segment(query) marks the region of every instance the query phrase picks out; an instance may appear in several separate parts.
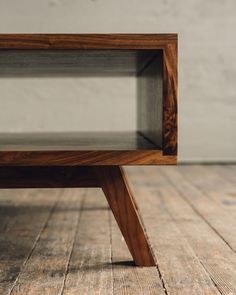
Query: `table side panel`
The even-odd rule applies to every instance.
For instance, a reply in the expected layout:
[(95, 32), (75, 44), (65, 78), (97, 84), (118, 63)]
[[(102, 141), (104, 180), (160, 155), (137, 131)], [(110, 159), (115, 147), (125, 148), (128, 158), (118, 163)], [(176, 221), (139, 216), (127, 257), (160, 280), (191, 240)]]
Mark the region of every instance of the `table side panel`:
[(157, 146), (162, 147), (162, 117), (163, 107), (162, 98), (163, 70), (162, 72), (163, 65), (162, 53), (160, 50), (156, 55), (143, 71), (138, 75), (137, 80), (137, 105), (138, 131), (146, 138), (157, 145)]
[(178, 130), (178, 84), (178, 60), (177, 53), (178, 47), (177, 42), (174, 44), (168, 44), (165, 48), (163, 54), (164, 58), (163, 59), (163, 116), (163, 153), (166, 155), (177, 155)]

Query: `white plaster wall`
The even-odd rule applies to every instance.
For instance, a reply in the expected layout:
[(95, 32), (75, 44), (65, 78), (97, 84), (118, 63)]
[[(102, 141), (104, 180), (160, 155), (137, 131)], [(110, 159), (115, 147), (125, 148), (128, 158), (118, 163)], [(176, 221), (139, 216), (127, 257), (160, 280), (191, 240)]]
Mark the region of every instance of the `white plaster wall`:
[[(120, 33), (161, 33), (175, 32), (179, 33), (179, 157), (181, 161), (225, 161), (236, 160), (236, 38), (235, 30), (236, 24), (236, 2), (232, 0), (177, 0), (135, 0), (40, 0), (0, 0), (0, 33), (20, 33), (29, 32), (52, 33), (56, 32), (73, 33), (103, 33), (107, 32)], [(115, 129), (129, 128), (133, 130), (135, 119), (134, 114), (120, 119), (124, 104), (119, 104), (119, 99), (130, 101), (128, 106), (130, 111), (135, 108), (135, 101), (128, 98), (134, 94), (135, 89), (133, 80), (128, 78), (121, 81), (114, 79), (109, 80), (109, 86), (105, 93), (102, 89), (103, 80), (90, 81), (69, 79), (58, 84), (60, 88), (55, 87), (56, 80), (44, 81), (17, 81), (13, 86), (13, 80), (3, 79), (0, 83), (1, 94), (0, 99), (0, 131), (10, 131), (59, 129), (74, 130), (75, 126), (81, 126), (82, 113), (78, 112), (78, 101), (85, 106), (85, 113), (90, 109), (89, 115), (96, 121), (96, 116), (103, 103), (106, 107), (107, 113), (94, 125), (105, 129), (110, 126)], [(71, 86), (72, 92), (68, 96), (67, 85)], [(113, 108), (112, 117), (108, 114)], [(109, 99), (113, 98), (114, 105)], [(39, 85), (43, 86), (39, 92)]]

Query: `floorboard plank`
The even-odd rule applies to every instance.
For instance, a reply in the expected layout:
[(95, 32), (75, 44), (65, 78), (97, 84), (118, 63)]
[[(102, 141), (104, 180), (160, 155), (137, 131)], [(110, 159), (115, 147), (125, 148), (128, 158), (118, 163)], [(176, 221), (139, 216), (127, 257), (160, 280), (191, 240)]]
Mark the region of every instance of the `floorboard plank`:
[(113, 290), (111, 256), (111, 249), (108, 205), (102, 192), (100, 189), (84, 189), (83, 192), (85, 196), (82, 208), (78, 230), (69, 265), (68, 271), (65, 282), (63, 293), (68, 295), (75, 294), (89, 294), (93, 295), (98, 294), (112, 294)]
[(132, 258), (101, 190), (97, 189), (80, 189), (0, 190), (0, 295), (14, 294), (24, 295), (31, 294), (67, 294), (105, 294), (129, 295), (144, 294), (176, 295), (215, 294), (236, 294), (236, 279), (235, 228), (236, 166), (232, 165), (222, 166), (188, 165), (177, 167), (127, 167), (128, 175), (131, 181), (131, 187), (134, 191), (138, 206), (157, 260), (158, 267), (135, 267)]
[(172, 185), (179, 191), (182, 196), (194, 209), (214, 230), (225, 242), (235, 253), (236, 251), (236, 235), (233, 235), (232, 232), (236, 232), (236, 221), (234, 217), (225, 210), (216, 202), (210, 199), (203, 190), (202, 187), (197, 187), (194, 185), (183, 176), (178, 168), (174, 167), (167, 167), (164, 170), (163, 167), (160, 167), (160, 171), (164, 173)]
[[(226, 165), (222, 166), (214, 166), (216, 165), (206, 166), (197, 165), (195, 166), (185, 166), (179, 167), (179, 172), (200, 190), (204, 192), (206, 196), (210, 198), (214, 201), (221, 205), (222, 209), (230, 211), (228, 213), (236, 219), (236, 179), (234, 183), (227, 178), (226, 173), (229, 172)], [(230, 176), (233, 176), (230, 170)]]
[(226, 201), (225, 203), (231, 210), (232, 208), (231, 212), (234, 212), (235, 219), (236, 217), (236, 170), (236, 166), (230, 165), (216, 165), (212, 167), (223, 180), (222, 188), (226, 191), (225, 192), (224, 196), (226, 197)]
[[(12, 194), (12, 190), (6, 189), (1, 191), (0, 198), (0, 233), (4, 232), (7, 228), (11, 227), (12, 222), (14, 223), (19, 210), (17, 210), (22, 202), (23, 199), (25, 195), (25, 191), (21, 190), (18, 190), (16, 194)], [(14, 216), (15, 218), (11, 218)]]
[[(186, 185), (180, 190), (184, 182), (183, 179), (175, 178), (173, 173), (167, 167), (163, 169), (159, 169), (165, 177), (164, 183), (169, 194), (172, 205), (168, 207), (171, 215), (176, 224), (183, 233), (203, 266), (209, 274), (212, 280), (222, 294), (236, 294), (236, 255), (212, 227), (198, 214), (193, 205), (197, 197), (192, 192), (191, 185), (190, 187)], [(186, 195), (188, 195), (188, 200), (192, 198), (192, 201), (187, 203), (186, 200)], [(231, 227), (229, 223), (227, 227)], [(214, 210), (215, 207), (211, 209)]]
[(113, 274), (114, 294), (119, 295), (119, 294), (126, 295), (139, 295), (143, 294), (147, 295), (156, 294), (164, 295), (165, 292), (156, 267), (135, 267), (132, 257), (128, 250), (127, 246), (123, 237), (122, 236), (114, 218), (111, 214), (111, 221), (112, 243), (112, 252)]
[(224, 175), (226, 176), (229, 181), (231, 181), (235, 186), (236, 182), (236, 165), (217, 165), (218, 168), (222, 171), (224, 171)]
[(216, 288), (191, 247), (186, 239), (184, 234), (177, 226), (168, 210), (171, 202), (169, 193), (166, 189), (166, 185), (160, 177), (156, 177), (156, 175), (153, 171), (158, 173), (158, 169), (151, 168), (151, 174), (148, 168), (139, 169), (135, 170), (130, 168), (130, 176), (135, 188), (135, 193), (147, 230), (150, 240), (152, 246), (158, 262), (158, 266), (163, 279), (168, 294), (177, 294), (181, 295), (196, 294), (220, 294)]
[[(35, 191), (31, 190), (8, 190), (4, 191), (1, 191), (1, 204), (0, 205), (4, 214), (2, 216), (2, 223), (6, 225), (1, 229), (0, 242), (0, 294), (4, 295), (9, 293), (17, 278), (20, 272), (27, 260), (37, 241), (38, 237), (43, 229), (58, 198), (60, 191), (39, 190)], [(2, 202), (7, 196), (8, 202)]]
[(39, 239), (29, 258), (23, 268), (10, 294), (33, 294), (31, 295), (44, 294), (57, 295), (61, 293), (61, 291), (66, 270), (72, 247), (79, 216), (82, 197), (77, 191), (79, 190), (67, 189), (65, 190), (61, 190), (62, 194), (47, 223), (39, 238)]

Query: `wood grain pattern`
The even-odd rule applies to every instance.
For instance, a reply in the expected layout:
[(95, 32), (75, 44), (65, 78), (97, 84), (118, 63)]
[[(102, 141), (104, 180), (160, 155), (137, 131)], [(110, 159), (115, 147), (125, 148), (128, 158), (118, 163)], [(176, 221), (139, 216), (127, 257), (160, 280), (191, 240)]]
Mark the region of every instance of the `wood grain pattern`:
[[(8, 295), (14, 284), (14, 292), (20, 294), (34, 294), (38, 290), (40, 294), (97, 294), (100, 290), (102, 294), (128, 295), (144, 294), (179, 295), (200, 294), (204, 295), (215, 294), (236, 294), (236, 256), (225, 239), (213, 227), (212, 221), (201, 214), (199, 203), (195, 205), (192, 184), (196, 178), (196, 185), (201, 183), (202, 194), (216, 203), (217, 207), (207, 203), (201, 197), (202, 208), (212, 209), (211, 216), (217, 216), (219, 223), (225, 223), (234, 234), (234, 225), (225, 219), (227, 215), (231, 215), (235, 206), (232, 196), (236, 193), (235, 176), (236, 166), (208, 166), (196, 167), (192, 165), (173, 167), (128, 167), (126, 170), (135, 189), (135, 195), (140, 206), (140, 212), (143, 217), (158, 264), (158, 270), (154, 267), (144, 268), (135, 266), (115, 221), (107, 209), (107, 203), (101, 191), (96, 189), (44, 190), (0, 190), (0, 294)], [(226, 181), (221, 190), (222, 194), (231, 196), (230, 212), (226, 204), (220, 205), (218, 190), (222, 182)], [(187, 193), (194, 201), (190, 203), (186, 197)], [(180, 187), (180, 182), (185, 182), (185, 190)], [(213, 187), (220, 177), (219, 186)], [(188, 174), (184, 181), (180, 175)], [(19, 274), (22, 279), (14, 283)], [(59, 249), (61, 240), (65, 242), (61, 248)], [(222, 214), (213, 211), (220, 209)], [(180, 174), (174, 176), (173, 170)], [(51, 243), (55, 244), (55, 249), (51, 247)], [(81, 196), (84, 200), (81, 207)], [(59, 206), (54, 206), (59, 201)], [(76, 226), (77, 215), (79, 218)], [(68, 258), (69, 253), (73, 254)]]
[(140, 294), (158, 295), (162, 295), (166, 294), (164, 289), (156, 267), (135, 267), (135, 266), (132, 260), (132, 257), (121, 234), (116, 222), (112, 215), (110, 219), (111, 242), (111, 246), (113, 278), (113, 294), (135, 295)]
[(177, 159), (176, 156), (164, 156), (161, 149), (147, 140), (142, 136), (136, 133), (122, 133), (77, 133), (21, 134), (2, 134), (0, 141), (0, 166), (63, 166), (94, 165), (136, 165), (175, 164)]
[[(61, 194), (58, 190), (49, 191), (47, 190), (40, 190), (36, 191), (28, 190), (15, 191), (9, 190), (1, 190), (0, 195), (0, 201), (3, 212), (1, 212), (1, 225), (5, 223), (4, 228), (1, 228), (0, 235), (0, 295), (9, 295), (18, 278), (19, 274), (23, 268), (30, 256), (38, 241), (38, 239), (46, 224)], [(9, 200), (5, 205), (2, 200)]]
[[(222, 211), (222, 206), (218, 204), (214, 201), (209, 198), (207, 194), (201, 191), (201, 187), (197, 187), (191, 183), (195, 180), (186, 181), (185, 177), (178, 171), (172, 170), (170, 166), (169, 172), (167, 177), (175, 179), (179, 182), (176, 184), (176, 188), (181, 192), (182, 196), (186, 199), (189, 204), (194, 205), (196, 212), (202, 216), (206, 221), (210, 223), (212, 228), (224, 239), (232, 250), (236, 253), (236, 235), (232, 235), (232, 228), (236, 230), (236, 221), (234, 217), (226, 211)], [(219, 220), (218, 216), (222, 215), (222, 220), (224, 221)], [(231, 228), (228, 227), (228, 224), (231, 224)], [(160, 171), (162, 171), (162, 167), (160, 167)]]
[[(173, 194), (169, 184), (158, 170), (158, 168), (152, 167), (143, 167), (138, 169), (128, 168), (128, 175), (134, 188), (135, 195), (140, 206), (140, 212), (145, 221), (146, 226), (151, 244), (158, 263), (157, 265), (162, 277), (167, 294), (185, 295), (194, 294), (220, 294), (217, 290), (211, 279), (202, 266), (197, 256), (189, 244), (184, 233), (179, 227), (178, 220), (173, 218), (171, 209), (175, 207), (179, 210), (179, 214), (185, 210), (184, 203)], [(180, 219), (180, 223), (185, 221)], [(194, 216), (194, 212), (191, 214)]]
[[(199, 260), (221, 294), (236, 294), (236, 258), (235, 251), (229, 246), (234, 237), (233, 233), (235, 228), (235, 221), (224, 220), (227, 216), (231, 215), (221, 207), (213, 205), (213, 203), (205, 202), (207, 197), (198, 190), (194, 190), (190, 182), (183, 179), (177, 169), (171, 169), (169, 166), (167, 170), (159, 167), (160, 172), (166, 177), (162, 185), (168, 185), (172, 199), (173, 204), (167, 207), (173, 219), (185, 236), (188, 242), (197, 256)], [(219, 227), (216, 229), (216, 224), (220, 225), (220, 224), (224, 225), (219, 232)], [(228, 238), (229, 229), (231, 229), (231, 242)], [(206, 173), (201, 176), (206, 178)], [(221, 234), (226, 230), (225, 234)]]
[(163, 117), (163, 60), (162, 51), (156, 55), (148, 65), (140, 72), (137, 78), (137, 121), (138, 132), (155, 144), (159, 147), (162, 147)]
[[(71, 190), (64, 190), (60, 196), (59, 200), (57, 203), (39, 237), (36, 245), (30, 254), (11, 290), (11, 295), (26, 294), (36, 294), (34, 295), (49, 294), (56, 295), (60, 294), (63, 287), (63, 282), (66, 274), (67, 266), (73, 246), (73, 242), (75, 235), (78, 222), (81, 211), (80, 209), (83, 198), (83, 194), (78, 196)], [(43, 254), (46, 259), (42, 259)]]
[(136, 264), (140, 266), (154, 266), (155, 264), (154, 257), (149, 246), (141, 220), (140, 220), (136, 205), (133, 201), (133, 197), (129, 187), (127, 184), (127, 180), (123, 170), (119, 167), (98, 167), (98, 177), (101, 182), (101, 186), (117, 222), (124, 238)]
[(106, 200), (101, 190), (95, 189), (89, 189), (85, 190), (81, 189), (80, 191), (75, 190), (74, 194), (82, 194), (84, 199), (81, 209), (81, 214), (77, 229), (77, 232), (68, 268), (62, 293), (63, 295), (82, 294), (112, 294), (113, 285), (112, 274), (111, 249), (110, 237), (109, 214), (109, 208)]
[[(139, 75), (146, 72), (148, 68), (156, 75), (149, 75), (144, 91), (146, 106), (140, 105), (145, 108), (139, 112), (140, 131), (144, 131), (147, 140), (158, 144), (154, 151), (138, 150), (139, 146), (135, 146), (133, 151), (128, 151), (123, 147), (123, 151), (117, 153), (113, 148), (102, 151), (96, 151), (96, 147), (84, 151), (80, 154), (71, 152), (30, 152), (30, 150), (0, 153), (0, 165), (43, 165), (47, 162), (51, 165), (131, 165), (172, 164), (176, 163), (177, 147), (177, 34), (172, 34), (0, 34), (0, 62), (3, 76), (14, 74), (23, 69), (27, 76), (27, 69), (33, 74), (58, 74), (62, 72), (66, 74), (74, 73), (87, 75), (99, 73), (103, 75), (111, 72), (124, 75), (128, 74)], [(160, 96), (160, 81), (162, 82), (162, 100)], [(152, 104), (154, 105), (150, 117), (149, 112)]]
[[(149, 106), (155, 102), (154, 113), (148, 126), (148, 132), (144, 132), (141, 143), (145, 143), (145, 147), (140, 146), (137, 140), (130, 150), (124, 144), (120, 150), (115, 147), (109, 148), (105, 145), (100, 149), (93, 145), (87, 149), (85, 144), (74, 145), (64, 148), (51, 144), (40, 146), (39, 142), (34, 146), (5, 144), (0, 153), (0, 172), (2, 188), (36, 187), (101, 186), (136, 264), (142, 266), (151, 266), (155, 265), (154, 257), (152, 253), (139, 216), (137, 207), (123, 171), (118, 165), (141, 164), (175, 164), (177, 151), (177, 39), (176, 35), (98, 35), (39, 35), (0, 35), (1, 62), (3, 70), (7, 75), (9, 69), (18, 69), (24, 66), (38, 69), (42, 66), (42, 71), (46, 70), (48, 61), (52, 64), (53, 55), (58, 54), (51, 52), (52, 56), (48, 59), (46, 54), (46, 60), (42, 52), (37, 51), (35, 56), (32, 50), (102, 50), (114, 49), (147, 50), (154, 49), (159, 52), (144, 53), (145, 58), (139, 67), (135, 62), (135, 68), (138, 74), (145, 72), (147, 67), (158, 71), (158, 82), (152, 76), (147, 85), (152, 85), (151, 89), (147, 89), (148, 94), (145, 98), (148, 102)], [(155, 101), (155, 89), (160, 88), (162, 59), (163, 57), (163, 102)], [(16, 50), (27, 57), (26, 64), (20, 64), (21, 59)], [(118, 68), (112, 64), (113, 51), (108, 64), (113, 71)], [(98, 67), (103, 72), (104, 51)], [(82, 57), (75, 60), (80, 64), (87, 61)], [(157, 65), (154, 61), (153, 56), (160, 56)], [(76, 170), (71, 166), (78, 166), (86, 164), (87, 167), (80, 167)], [(59, 52), (59, 60), (63, 60), (64, 56)], [(95, 60), (100, 53), (93, 52)], [(106, 167), (88, 167), (89, 165), (98, 165)], [(122, 59), (118, 52), (118, 65)], [(150, 106), (145, 114), (148, 119)], [(141, 55), (135, 55), (138, 63)], [(152, 138), (158, 138), (154, 145)], [(162, 142), (160, 139), (161, 129), (163, 138)], [(161, 127), (160, 121), (163, 116), (163, 123)], [(66, 66), (71, 67), (72, 60)], [(84, 71), (84, 64), (82, 64), (81, 70)], [(111, 167), (105, 165), (117, 165)], [(127, 64), (123, 62), (122, 67)], [(67, 166), (65, 170), (62, 166)], [(73, 58), (72, 54), (69, 58)]]
[(163, 52), (163, 150), (164, 154), (173, 155), (177, 155), (177, 142), (178, 138), (177, 127), (178, 122), (177, 119), (177, 97), (178, 93), (177, 82), (178, 84), (177, 77), (177, 69), (178, 65), (177, 54), (178, 47), (177, 43), (166, 45), (166, 46)]
[(175, 43), (177, 38), (177, 34), (0, 34), (0, 49), (154, 49), (163, 48), (166, 44)]
[(0, 152), (0, 166), (70, 166), (76, 166), (81, 165), (94, 166), (99, 165), (103, 166), (110, 165), (157, 165), (176, 164), (177, 159), (176, 156), (163, 156), (163, 151), (153, 150), (147, 150), (115, 151), (106, 151), (38, 151), (34, 151), (26, 152), (28, 151), (16, 152), (11, 151), (9, 152)]
[[(193, 167), (183, 166), (179, 171), (184, 177), (184, 179), (191, 183), (196, 188), (200, 190), (209, 198), (213, 201), (213, 207), (215, 202), (222, 207), (229, 212), (229, 216), (236, 218), (236, 198), (235, 200), (236, 193), (235, 189), (236, 177), (234, 172), (230, 170), (230, 166), (228, 165), (216, 166), (218, 165), (202, 167), (201, 165), (194, 165)], [(205, 174), (208, 177), (201, 177)]]

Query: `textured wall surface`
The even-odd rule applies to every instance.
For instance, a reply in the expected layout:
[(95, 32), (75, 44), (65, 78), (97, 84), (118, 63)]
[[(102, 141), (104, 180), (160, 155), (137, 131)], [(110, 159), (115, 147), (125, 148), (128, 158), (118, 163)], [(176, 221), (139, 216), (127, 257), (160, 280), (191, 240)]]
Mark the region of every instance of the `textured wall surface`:
[(82, 78), (69, 77), (63, 78), (24, 78), (20, 79), (15, 77), (10, 79), (0, 79), (0, 88), (2, 94), (0, 100), (0, 132), (11, 131), (9, 132), (52, 131), (131, 131), (136, 130), (136, 87), (135, 78), (130, 77)]
[[(39, 32), (46, 33), (62, 32), (67, 33), (103, 33), (107, 32), (120, 33), (154, 33), (175, 32), (179, 33), (179, 157), (181, 161), (225, 161), (236, 160), (236, 42), (235, 28), (236, 24), (236, 2), (232, 0), (191, 0), (187, 1), (161, 0), (122, 0), (118, 1), (112, 0), (23, 0), (19, 1), (7, 0), (0, 0), (0, 33), (9, 33)], [(135, 100), (129, 98), (135, 95), (135, 84), (133, 80), (126, 78), (121, 81), (114, 78), (106, 81), (108, 87), (104, 92), (102, 79), (68, 79), (63, 81), (53, 79), (49, 80), (21, 79), (16, 81), (12, 79), (4, 79), (0, 81), (1, 94), (0, 101), (0, 132), (30, 130), (75, 130), (83, 125), (85, 117), (93, 118), (91, 125), (86, 123), (88, 129), (101, 128), (105, 130), (110, 126), (114, 129), (135, 129)], [(107, 113), (99, 117), (99, 112), (104, 105)], [(124, 103), (118, 103), (128, 101), (128, 111), (124, 113)], [(84, 109), (78, 109), (78, 104)], [(67, 90), (70, 85), (70, 94)]]

